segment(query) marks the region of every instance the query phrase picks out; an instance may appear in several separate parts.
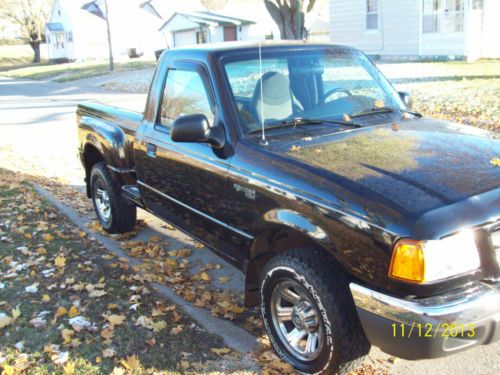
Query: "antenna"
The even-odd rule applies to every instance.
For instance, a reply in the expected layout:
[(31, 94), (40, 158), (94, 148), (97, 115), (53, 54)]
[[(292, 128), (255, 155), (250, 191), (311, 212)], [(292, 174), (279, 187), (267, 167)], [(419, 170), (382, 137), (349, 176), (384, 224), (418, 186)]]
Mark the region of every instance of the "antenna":
[(260, 80), (261, 112), (261, 127), (262, 132), (261, 133), (262, 138), (260, 143), (263, 145), (268, 145), (267, 138), (266, 140), (265, 133), (265, 127), (264, 106), (264, 91), (263, 87), (262, 60), (262, 54), (261, 41), (259, 41), (259, 64), (260, 76)]

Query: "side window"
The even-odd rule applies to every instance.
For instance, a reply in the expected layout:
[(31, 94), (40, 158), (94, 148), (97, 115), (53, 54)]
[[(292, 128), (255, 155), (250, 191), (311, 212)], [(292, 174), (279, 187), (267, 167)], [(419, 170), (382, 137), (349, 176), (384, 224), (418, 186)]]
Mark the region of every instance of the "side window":
[(206, 116), (211, 126), (214, 120), (214, 116), (206, 90), (202, 79), (198, 72), (185, 70), (169, 70), (167, 75), (161, 107), (161, 117), (160, 121), (162, 126), (170, 127), (174, 120), (179, 116), (191, 114), (202, 114)]

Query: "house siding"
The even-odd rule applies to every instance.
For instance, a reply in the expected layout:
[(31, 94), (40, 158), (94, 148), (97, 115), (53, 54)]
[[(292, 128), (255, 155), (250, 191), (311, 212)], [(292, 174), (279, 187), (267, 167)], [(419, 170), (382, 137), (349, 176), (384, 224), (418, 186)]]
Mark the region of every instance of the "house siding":
[(421, 0), (379, 0), (379, 8), (378, 31), (366, 30), (366, 0), (330, 0), (330, 32), (332, 43), (350, 45), (360, 49), (369, 54), (399, 56), (418, 55), (419, 51), (420, 25)]

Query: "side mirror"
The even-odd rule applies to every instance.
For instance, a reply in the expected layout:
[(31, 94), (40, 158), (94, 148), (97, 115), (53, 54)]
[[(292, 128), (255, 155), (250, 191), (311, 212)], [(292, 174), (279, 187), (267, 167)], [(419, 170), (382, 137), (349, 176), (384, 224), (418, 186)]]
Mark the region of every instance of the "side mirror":
[(220, 126), (211, 128), (205, 115), (201, 114), (194, 114), (177, 117), (174, 121), (170, 132), (172, 140), (176, 142), (183, 142), (206, 143), (210, 144), (213, 148), (222, 148), (225, 143), (224, 131)]
[(398, 92), (399, 95), (401, 99), (405, 104), (407, 108), (407, 109), (411, 110), (413, 106), (413, 98), (409, 92)]

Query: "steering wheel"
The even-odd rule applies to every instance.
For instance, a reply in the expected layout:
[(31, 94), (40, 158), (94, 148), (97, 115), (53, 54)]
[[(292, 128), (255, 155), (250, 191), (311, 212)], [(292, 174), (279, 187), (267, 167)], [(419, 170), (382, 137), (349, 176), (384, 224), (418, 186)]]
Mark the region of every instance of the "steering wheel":
[(348, 96), (352, 96), (353, 94), (348, 90), (344, 88), (340, 87), (336, 87), (332, 89), (331, 89), (324, 94), (324, 98), (325, 102), (327, 101), (326, 99), (332, 95), (340, 92), (344, 93)]

